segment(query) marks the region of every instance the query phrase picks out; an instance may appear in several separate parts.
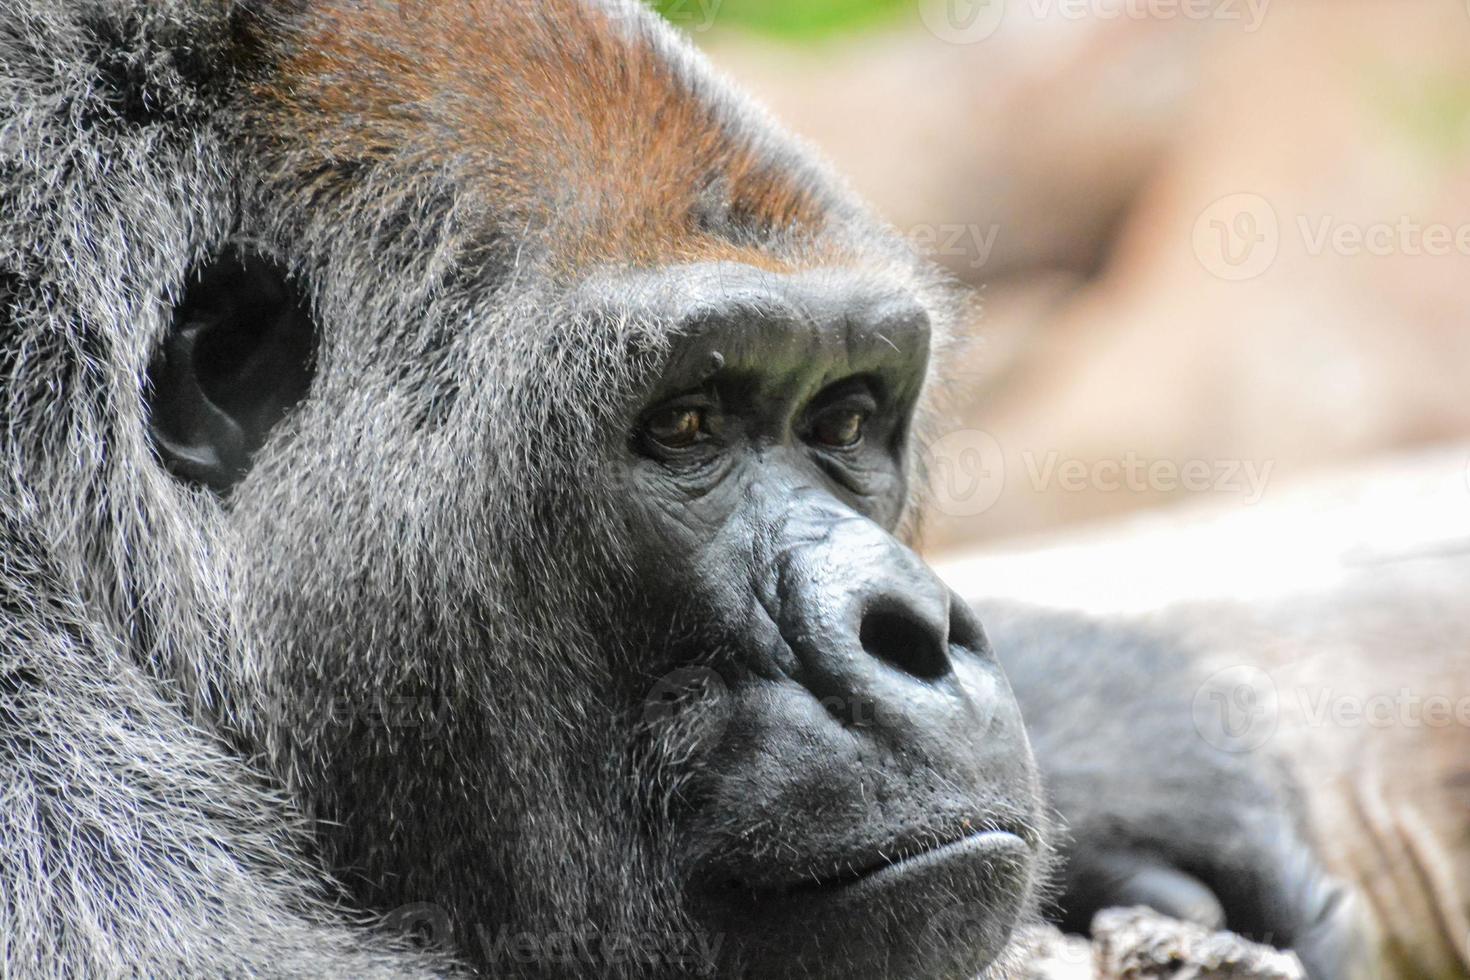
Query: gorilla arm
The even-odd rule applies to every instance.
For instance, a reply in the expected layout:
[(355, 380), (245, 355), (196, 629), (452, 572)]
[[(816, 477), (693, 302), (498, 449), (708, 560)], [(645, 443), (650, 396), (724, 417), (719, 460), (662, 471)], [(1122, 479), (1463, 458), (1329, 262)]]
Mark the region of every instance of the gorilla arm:
[(1051, 802), (1065, 825), (1059, 923), (1069, 932), (1087, 932), (1095, 913), (1106, 908), (1143, 905), (1176, 917), (1297, 951), (1312, 978), (1347, 980), (1367, 956), (1355, 943), (1360, 924), (1347, 887), (1326, 873), (1291, 784), (1264, 754), (1236, 753), (1204, 738), (1194, 729), (1193, 697), (1211, 673), (1205, 661), (1173, 635), (1136, 624), (983, 602), (978, 607), (1022, 707)]
[(1090, 542), (952, 566), (949, 576), (973, 594), (1028, 596), (1053, 610), (996, 603), (982, 614), (1020, 700), (1051, 798), (1070, 827), (1062, 909), (1069, 928), (1084, 930), (1097, 908), (1137, 903), (1295, 947), (1315, 977), (1460, 977), (1470, 966), (1470, 866), (1465, 781), (1470, 684), (1464, 666), (1470, 582), (1470, 516), (1465, 513), (1462, 451), (1381, 468), (1366, 480), (1340, 475), (1245, 515), (1185, 522), (1169, 519)]
[(145, 677), (67, 589), (18, 509), (8, 499), (0, 509), (0, 905), (0, 972), (7, 976), (442, 976), (431, 960), (396, 951), (332, 911), (312, 881), (323, 879), (302, 863), (282, 806), (251, 771), (200, 730)]

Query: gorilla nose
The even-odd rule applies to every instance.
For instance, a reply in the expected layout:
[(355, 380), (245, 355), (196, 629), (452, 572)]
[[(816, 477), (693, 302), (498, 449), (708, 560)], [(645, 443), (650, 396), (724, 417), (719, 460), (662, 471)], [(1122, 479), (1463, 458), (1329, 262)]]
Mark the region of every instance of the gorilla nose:
[(949, 672), (948, 610), (933, 602), (915, 602), (913, 594), (902, 592), (884, 592), (873, 598), (861, 612), (858, 633), (860, 645), (867, 654), (923, 680), (937, 680)]
[(943, 683), (953, 672), (953, 653), (956, 646), (985, 654), (985, 637), (974, 617), (916, 554), (871, 522), (851, 521), (809, 537), (786, 551), (780, 577), (778, 622), (784, 639), (795, 655), (801, 682), (820, 697), (883, 697)]

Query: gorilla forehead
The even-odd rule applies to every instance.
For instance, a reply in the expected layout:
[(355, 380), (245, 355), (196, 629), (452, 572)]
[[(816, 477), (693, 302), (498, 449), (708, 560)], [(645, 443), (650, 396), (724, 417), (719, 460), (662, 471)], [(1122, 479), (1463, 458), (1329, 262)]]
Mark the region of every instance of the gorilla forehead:
[(342, 1), (315, 5), (273, 35), (269, 66), (252, 93), (269, 140), (288, 151), (284, 165), (295, 176), (308, 173), (314, 193), (331, 195), (361, 188), (365, 172), (389, 170), (397, 180), (380, 191), (386, 199), (409, 192), (408, 177), (434, 174), (470, 191), (500, 227), (512, 228), (519, 242), (538, 239), (556, 266), (578, 268), (600, 260), (645, 264), (696, 259), (735, 259), (763, 266), (774, 263), (770, 250), (749, 248), (756, 240), (817, 241), (836, 211), (857, 212), (795, 147), (760, 123), (759, 114), (694, 65), (684, 41), (632, 0), (588, 3), (569, 0), (366, 3)]
[[(532, 417), (546, 410), (545, 383), (569, 393), (636, 389), (638, 370), (667, 353), (667, 339), (689, 321), (689, 309), (619, 306), (645, 282), (661, 279), (668, 303), (678, 303), (679, 280), (666, 269), (743, 267), (773, 275), (842, 268), (850, 287), (867, 295), (909, 295), (925, 306), (940, 342), (948, 333), (955, 295), (796, 146), (701, 66), (683, 40), (638, 3), (511, 0), (390, 4), (339, 1), (314, 4), (286, 24), (264, 29), (266, 56), (247, 99), (267, 177), (256, 210), (269, 217), (264, 236), (283, 242), (314, 282), (327, 346), (323, 365), (348, 357), (356, 374), (383, 372), (468, 393), (508, 422), (519, 390)], [(385, 363), (383, 342), (408, 361)], [(682, 288), (692, 295), (703, 282), (692, 276)]]

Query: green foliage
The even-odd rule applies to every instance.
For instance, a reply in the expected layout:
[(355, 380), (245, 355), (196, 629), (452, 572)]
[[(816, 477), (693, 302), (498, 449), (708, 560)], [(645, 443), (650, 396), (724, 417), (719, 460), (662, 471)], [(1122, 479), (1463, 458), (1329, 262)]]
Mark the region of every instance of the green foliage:
[(1444, 156), (1457, 156), (1463, 153), (1470, 135), (1470, 87), (1462, 77), (1429, 79), (1424, 86), (1417, 101), (1406, 114), (1407, 120), (1417, 132), (1421, 142), (1432, 147)]
[(912, 9), (915, 0), (653, 0), (652, 5), (679, 26), (741, 27), (784, 37), (808, 38), (891, 22), (906, 9)]
[(1462, 160), (1470, 148), (1470, 76), (1460, 72), (1423, 74), (1378, 72), (1370, 76), (1375, 83), (1371, 91), (1371, 100), (1418, 149), (1442, 162)]

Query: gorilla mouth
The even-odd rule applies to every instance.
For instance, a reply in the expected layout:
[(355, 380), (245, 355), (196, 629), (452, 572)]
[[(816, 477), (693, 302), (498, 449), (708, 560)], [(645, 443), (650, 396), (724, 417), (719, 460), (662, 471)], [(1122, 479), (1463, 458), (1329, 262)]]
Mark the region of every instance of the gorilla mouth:
[(812, 875), (778, 890), (787, 897), (841, 894), (845, 899), (898, 886), (911, 877), (937, 873), (965, 865), (987, 864), (997, 860), (1012, 862), (1029, 854), (1030, 846), (1022, 834), (1004, 829), (974, 829), (960, 836), (902, 847), (888, 854), (880, 854), (862, 863), (850, 863), (834, 873)]
[(701, 915), (739, 938), (739, 946), (755, 966), (751, 976), (845, 976), (854, 978), (976, 976), (1000, 955), (1029, 899), (1042, 845), (1024, 822), (1002, 830), (988, 820), (984, 826), (965, 824), (942, 831), (907, 832), (838, 856), (830, 852), (819, 857), (821, 868), (789, 866), (766, 881), (740, 874), (700, 888)]
[(883, 888), (913, 874), (972, 859), (1027, 850), (1026, 842), (1017, 834), (1003, 830), (989, 830), (977, 832), (947, 844), (923, 850), (901, 853), (890, 860), (883, 860), (840, 876), (819, 887), (829, 889), (843, 889), (866, 890)]

